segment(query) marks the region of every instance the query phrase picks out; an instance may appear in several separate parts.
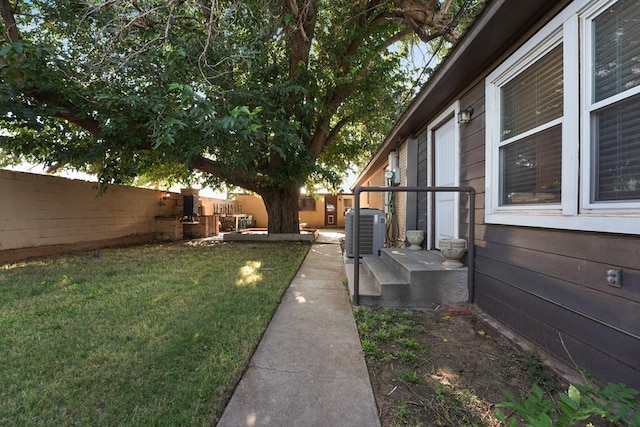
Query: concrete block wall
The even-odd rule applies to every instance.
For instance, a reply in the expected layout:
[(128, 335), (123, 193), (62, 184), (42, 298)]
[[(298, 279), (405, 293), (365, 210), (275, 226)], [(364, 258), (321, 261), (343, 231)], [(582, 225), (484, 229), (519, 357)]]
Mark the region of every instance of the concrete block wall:
[(268, 216), (262, 198), (256, 194), (235, 194), (234, 197), (236, 202), (242, 209), (242, 214), (252, 215), (257, 228), (266, 228), (268, 225)]
[(159, 214), (159, 203), (162, 192), (129, 187), (110, 186), (105, 194), (99, 195), (94, 183), (42, 175), (0, 170), (0, 192), (3, 200), (0, 210), (0, 250), (60, 244), (68, 244), (80, 241), (100, 240), (129, 235), (155, 233), (155, 216)]
[[(181, 235), (181, 231), (164, 229), (162, 223), (158, 231), (158, 216), (175, 215), (182, 196), (173, 193), (168, 200), (163, 200), (164, 191), (115, 185), (109, 186), (106, 192), (100, 196), (95, 183), (50, 176), (4, 170), (0, 169), (0, 261), (12, 260), (51, 253), (92, 248), (122, 243), (130, 243), (153, 240), (159, 231), (164, 237)], [(204, 203), (215, 201), (202, 199)], [(50, 248), (37, 250), (32, 248)]]

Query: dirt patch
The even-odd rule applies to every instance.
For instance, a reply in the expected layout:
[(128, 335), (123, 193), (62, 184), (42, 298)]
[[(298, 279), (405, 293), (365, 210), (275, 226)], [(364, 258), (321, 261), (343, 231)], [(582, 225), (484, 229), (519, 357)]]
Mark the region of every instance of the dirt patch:
[(396, 310), (362, 307), (354, 310), (383, 427), (390, 426), (452, 426), (471, 425), (494, 426), (501, 425), (495, 416), (497, 409), (496, 404), (505, 400), (500, 390), (506, 390), (518, 398), (526, 395), (534, 383), (551, 392), (565, 387), (535, 356), (518, 350), (505, 338), (495, 333), (483, 322), (473, 315), (452, 315), (442, 310)]

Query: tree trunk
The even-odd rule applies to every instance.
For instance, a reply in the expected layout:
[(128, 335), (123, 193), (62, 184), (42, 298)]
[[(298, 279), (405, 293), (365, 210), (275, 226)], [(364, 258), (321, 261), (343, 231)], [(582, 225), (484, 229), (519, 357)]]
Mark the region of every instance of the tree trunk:
[(299, 211), (298, 205), (299, 191), (299, 187), (287, 187), (283, 188), (274, 188), (260, 189), (259, 193), (262, 197), (268, 216), (268, 233), (273, 234), (294, 233), (299, 235), (299, 219), (298, 215)]

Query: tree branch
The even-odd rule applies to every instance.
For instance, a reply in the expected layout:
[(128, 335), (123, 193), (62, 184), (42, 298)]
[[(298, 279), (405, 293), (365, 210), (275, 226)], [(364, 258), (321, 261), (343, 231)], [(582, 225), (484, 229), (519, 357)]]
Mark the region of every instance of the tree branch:
[[(372, 23), (376, 23), (386, 19), (405, 23), (408, 27), (392, 37), (396, 42), (409, 32), (415, 32), (421, 40), (426, 43), (434, 39), (442, 36), (447, 37), (448, 40), (454, 42), (459, 35), (455, 33), (449, 34), (451, 31), (450, 25), (454, 18), (448, 14), (449, 10), (452, 5), (452, 0), (446, 0), (440, 7), (438, 11), (435, 10), (437, 0), (429, 0), (423, 3), (416, 0), (392, 0), (397, 8), (390, 10), (386, 10), (379, 14), (373, 19)], [(426, 28), (433, 30), (432, 32), (425, 31)]]
[(354, 115), (350, 115), (341, 119), (329, 132), (325, 139), (324, 143), (325, 147), (331, 144), (337, 137), (339, 133), (345, 125), (352, 121)]
[(293, 79), (300, 74), (300, 63), (306, 63), (308, 59), (311, 47), (311, 41), (314, 37), (318, 6), (318, 0), (286, 0), (284, 9), (293, 16), (295, 23), (286, 27), (286, 33), (289, 40), (291, 52), (289, 64), (289, 80)]
[(92, 118), (81, 114), (77, 107), (70, 102), (61, 98), (59, 94), (49, 91), (33, 90), (25, 93), (40, 103), (60, 108), (61, 110), (54, 113), (53, 116), (63, 119), (80, 127), (93, 135), (98, 135), (100, 131), (98, 122)]
[(13, 8), (11, 6), (8, 0), (0, 0), (0, 10), (6, 30), (5, 36), (9, 42), (13, 43), (21, 40), (20, 34), (15, 20)]
[[(15, 19), (14, 13), (8, 0), (0, 0), (0, 10), (6, 30), (4, 37), (9, 43), (19, 42), (21, 39)], [(4, 56), (0, 56), (0, 65), (8, 65), (8, 62)]]
[(398, 32), (388, 39), (386, 41), (381, 47), (381, 51), (385, 50), (408, 35), (414, 31), (410, 28), (406, 28)]
[[(327, 96), (327, 110), (317, 123), (314, 134), (307, 144), (307, 146), (313, 158), (317, 159), (326, 146), (336, 138), (339, 131), (349, 120), (336, 126), (332, 130), (330, 125), (331, 119), (337, 111), (340, 105), (354, 92), (361, 80), (365, 78), (369, 72), (368, 67), (364, 64), (354, 77), (349, 84), (334, 88), (333, 92)], [(352, 66), (349, 59), (355, 56), (360, 48), (363, 44), (365, 37), (361, 37), (351, 41), (341, 56), (339, 63), (340, 70), (337, 74), (341, 77), (347, 76), (351, 72)], [(372, 27), (367, 15), (374, 12), (375, 8), (380, 5), (378, 1), (368, 3), (366, 13), (360, 14), (356, 25), (363, 29), (368, 30)], [(380, 51), (385, 48), (382, 47), (376, 51)]]
[(217, 162), (202, 156), (198, 156), (191, 161), (191, 166), (198, 170), (218, 177), (222, 179), (226, 182), (232, 185), (244, 188), (248, 190), (256, 192), (260, 188), (260, 184), (263, 184), (267, 182), (267, 178), (258, 176), (245, 171), (236, 171), (229, 175), (225, 169), (223, 163)]
[[(337, 88), (334, 91), (330, 96), (327, 110), (321, 118), (316, 126), (315, 131), (307, 146), (314, 160), (319, 156), (328, 142), (327, 140), (331, 131), (330, 125), (331, 119), (337, 111), (339, 107), (353, 92), (357, 88), (358, 81), (354, 80), (350, 85)], [(337, 132), (333, 137), (337, 136)]]

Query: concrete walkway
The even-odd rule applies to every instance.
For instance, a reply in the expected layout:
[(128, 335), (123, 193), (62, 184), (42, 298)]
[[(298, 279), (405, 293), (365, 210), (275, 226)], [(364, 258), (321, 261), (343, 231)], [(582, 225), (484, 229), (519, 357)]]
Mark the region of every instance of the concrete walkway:
[(219, 423), (218, 427), (287, 426), (346, 426), (371, 427), (380, 426), (377, 410), (347, 291), (342, 281), (346, 277), (338, 239), (341, 234), (322, 229), (319, 239), (314, 243), (276, 312)]

